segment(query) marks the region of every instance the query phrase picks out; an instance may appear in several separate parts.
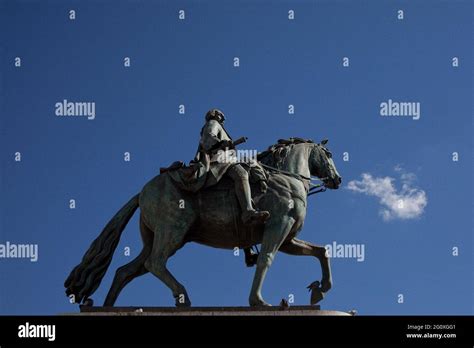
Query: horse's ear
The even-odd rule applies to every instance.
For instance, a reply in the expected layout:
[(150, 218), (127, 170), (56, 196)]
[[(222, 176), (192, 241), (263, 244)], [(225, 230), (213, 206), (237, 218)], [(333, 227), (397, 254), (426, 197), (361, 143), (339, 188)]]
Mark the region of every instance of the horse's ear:
[(321, 142), (322, 145), (326, 145), (328, 143), (328, 139), (323, 139)]

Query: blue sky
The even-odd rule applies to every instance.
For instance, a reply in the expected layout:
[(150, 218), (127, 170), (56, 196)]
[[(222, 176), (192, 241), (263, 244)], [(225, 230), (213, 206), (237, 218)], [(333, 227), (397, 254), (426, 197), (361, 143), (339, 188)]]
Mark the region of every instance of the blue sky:
[[(39, 244), (38, 262), (21, 259), (0, 259), (0, 314), (52, 314), (77, 310), (64, 295), (63, 281), (111, 216), (162, 167), (178, 159), (189, 161), (194, 156), (205, 112), (214, 106), (226, 112), (228, 131), (235, 137), (248, 136), (247, 148), (263, 150), (279, 138), (297, 136), (319, 140), (326, 137), (345, 185), (367, 172), (374, 178), (391, 177), (398, 193), (402, 189), (399, 168), (416, 176), (409, 187), (426, 192), (427, 205), (416, 218), (383, 220), (379, 198), (344, 188), (311, 197), (302, 238), (318, 244), (364, 244), (365, 261), (346, 258), (332, 260), (334, 287), (321, 304), (324, 309), (346, 310), (355, 309), (361, 314), (473, 314), (472, 127), (472, 2), (468, 1), (165, 1), (1, 1), (0, 5), (1, 51), (1, 161), (0, 242)], [(194, 306), (246, 306), (254, 269), (245, 268), (242, 255), (189, 243), (170, 260), (169, 268), (186, 287)], [(266, 300), (274, 304), (293, 293), (296, 305), (310, 304), (306, 285), (320, 278), (320, 267), (315, 259), (278, 254), (262, 289)], [(150, 273), (127, 285), (116, 305), (171, 306), (175, 303), (168, 289)], [(116, 268), (130, 261), (141, 249), (137, 213), (126, 228), (106, 278), (93, 297), (101, 305)], [(54, 104), (63, 100), (96, 102), (96, 119), (56, 117)], [(380, 117), (380, 103), (390, 100), (421, 103), (421, 118)], [(186, 20), (178, 20), (178, 10), (186, 10)], [(342, 67), (343, 56), (350, 58), (350, 67)], [(124, 57), (131, 57), (131, 67), (123, 67)], [(288, 115), (288, 104), (295, 105), (295, 115)], [(178, 105), (185, 104), (186, 114), (178, 114)], [(21, 152), (22, 162), (14, 162), (14, 153)], [(123, 161), (124, 152), (131, 152), (131, 162)], [(76, 10), (76, 20), (68, 19), (70, 9)], [(288, 10), (295, 10), (295, 20), (288, 20)], [(240, 67), (233, 67), (233, 57), (240, 57)], [(459, 67), (452, 67), (452, 57), (459, 57)], [(69, 209), (69, 199), (76, 199), (76, 209)], [(397, 19), (397, 10), (404, 10), (404, 20)], [(459, 153), (459, 162), (452, 161), (452, 152)], [(459, 256), (452, 256), (452, 247), (459, 247)], [(132, 250), (129, 257), (122, 252), (127, 245)], [(21, 67), (15, 67), (15, 57), (21, 57)], [(348, 151), (350, 160), (343, 161), (343, 153)], [(398, 303), (398, 294), (403, 294), (404, 302)]]

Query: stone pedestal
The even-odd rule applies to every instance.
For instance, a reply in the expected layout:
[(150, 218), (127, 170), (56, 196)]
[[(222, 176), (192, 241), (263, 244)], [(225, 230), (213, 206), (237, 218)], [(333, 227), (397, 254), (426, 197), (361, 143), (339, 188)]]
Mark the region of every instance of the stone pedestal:
[(328, 310), (321, 310), (319, 306), (291, 306), (286, 308), (278, 306), (262, 308), (244, 307), (191, 307), (187, 308), (165, 307), (102, 307), (80, 306), (80, 313), (69, 313), (65, 315), (94, 316), (350, 316), (355, 315), (351, 312), (347, 312)]

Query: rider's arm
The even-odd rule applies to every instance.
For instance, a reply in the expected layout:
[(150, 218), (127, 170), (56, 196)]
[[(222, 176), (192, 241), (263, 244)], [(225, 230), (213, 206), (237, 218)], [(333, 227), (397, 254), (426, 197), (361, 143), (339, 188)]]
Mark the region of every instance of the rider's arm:
[(213, 146), (220, 142), (221, 140), (219, 137), (220, 124), (215, 120), (211, 120), (207, 122), (207, 124), (203, 127), (200, 143), (203, 148), (206, 152), (210, 150)]

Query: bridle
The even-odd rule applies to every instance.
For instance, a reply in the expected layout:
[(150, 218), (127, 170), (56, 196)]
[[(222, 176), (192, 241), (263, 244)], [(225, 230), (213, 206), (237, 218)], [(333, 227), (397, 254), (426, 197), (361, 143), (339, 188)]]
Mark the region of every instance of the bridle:
[[(307, 186), (307, 197), (318, 193), (325, 192), (327, 189), (325, 182), (329, 177), (320, 178), (311, 176), (308, 177), (297, 173), (295, 173), (278, 168), (273, 167), (265, 164), (258, 160), (258, 164), (267, 169), (274, 172), (281, 173), (281, 174), (293, 177), (301, 181), (306, 188)], [(315, 144), (313, 150), (318, 146), (322, 147), (322, 150), (326, 152), (330, 152), (319, 144)], [(313, 182), (316, 181), (321, 182), (317, 184)], [(328, 165), (330, 163), (325, 163)]]
[[(327, 191), (327, 189), (324, 184), (324, 180), (328, 179), (328, 177), (322, 178), (312, 177), (314, 176), (307, 177), (303, 175), (287, 171), (267, 165), (260, 162), (259, 163), (261, 166), (269, 170), (289, 176), (293, 177), (303, 182), (303, 184), (308, 183), (309, 187), (307, 194), (308, 197), (314, 194)], [(320, 184), (314, 184), (313, 181), (320, 181)]]

